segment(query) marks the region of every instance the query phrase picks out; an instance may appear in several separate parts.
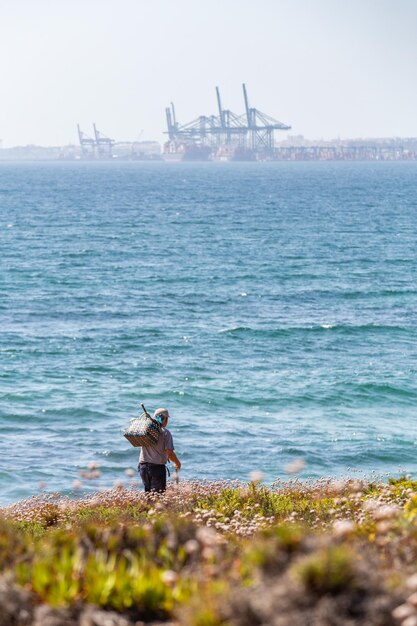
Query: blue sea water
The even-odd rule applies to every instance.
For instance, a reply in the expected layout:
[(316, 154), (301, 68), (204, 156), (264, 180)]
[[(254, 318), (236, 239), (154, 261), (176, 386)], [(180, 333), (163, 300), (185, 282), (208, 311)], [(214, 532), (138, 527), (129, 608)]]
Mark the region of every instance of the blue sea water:
[(2, 504), (38, 493), (42, 481), (47, 491), (71, 492), (74, 482), (91, 461), (100, 466), (101, 478), (95, 482), (83, 481), (82, 489), (112, 486), (116, 480), (128, 481), (124, 470), (137, 467), (137, 451), (122, 437), (121, 430), (144, 402), (149, 410), (166, 405), (172, 414), (170, 425), (185, 478), (247, 479), (252, 470), (263, 471), (267, 483), (286, 476), (286, 466), (297, 458), (306, 461), (300, 478), (358, 474), (417, 472), (417, 256), (417, 163), (252, 163), (242, 164), (90, 163), (0, 164), (0, 500)]

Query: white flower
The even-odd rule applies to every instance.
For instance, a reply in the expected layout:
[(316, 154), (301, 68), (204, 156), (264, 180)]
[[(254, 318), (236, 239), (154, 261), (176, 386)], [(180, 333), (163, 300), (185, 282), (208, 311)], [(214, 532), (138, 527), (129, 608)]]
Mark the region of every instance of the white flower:
[(285, 466), (284, 470), (285, 469), (286, 473), (290, 474), (294, 474), (298, 473), (304, 469), (306, 464), (304, 460), (300, 458), (296, 459)]
[(211, 528), (205, 527), (199, 527), (196, 532), (196, 536), (197, 540), (205, 546), (211, 546), (217, 544), (217, 534), (215, 530)]
[(416, 608), (417, 608), (417, 592), (412, 593), (407, 599), (407, 604), (409, 604)]
[(394, 609), (392, 612), (392, 616), (397, 620), (404, 623), (404, 620), (410, 617), (415, 615), (415, 613), (414, 609), (411, 605), (407, 604), (402, 604)]
[(379, 507), (375, 510), (374, 515), (375, 519), (380, 520), (390, 519), (391, 518), (396, 516), (399, 511), (399, 507), (395, 505), (384, 505)]
[(262, 481), (264, 477), (262, 472), (258, 470), (255, 470), (250, 473), (249, 478), (251, 482), (259, 483), (262, 482)]
[(164, 584), (168, 586), (173, 586), (176, 582), (178, 579), (178, 574), (172, 570), (167, 570), (162, 573), (161, 579)]
[(184, 545), (184, 548), (187, 554), (193, 554), (197, 552), (199, 548), (199, 542), (193, 539), (189, 539)]
[(333, 527), (334, 534), (339, 537), (343, 537), (352, 534), (355, 530), (355, 523), (350, 520), (344, 519), (346, 520), (338, 520), (334, 522)]
[(409, 589), (413, 591), (417, 591), (417, 573), (415, 574), (414, 574), (407, 579), (406, 584), (408, 588)]

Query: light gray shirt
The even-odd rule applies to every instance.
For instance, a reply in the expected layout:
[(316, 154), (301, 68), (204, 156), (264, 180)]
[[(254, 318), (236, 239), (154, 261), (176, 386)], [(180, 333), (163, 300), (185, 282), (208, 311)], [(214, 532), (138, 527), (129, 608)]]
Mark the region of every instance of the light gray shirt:
[(139, 463), (147, 462), (150, 463), (165, 465), (168, 461), (167, 450), (174, 450), (173, 439), (169, 429), (162, 429), (157, 443), (152, 446), (142, 446), (139, 459)]

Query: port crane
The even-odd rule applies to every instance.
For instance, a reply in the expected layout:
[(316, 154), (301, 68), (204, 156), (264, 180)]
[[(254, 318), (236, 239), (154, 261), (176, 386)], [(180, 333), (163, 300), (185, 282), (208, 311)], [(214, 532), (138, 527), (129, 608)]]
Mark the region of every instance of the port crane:
[(268, 156), (272, 156), (275, 148), (274, 139), (275, 131), (282, 130), (290, 130), (290, 126), (279, 121), (257, 109), (249, 106), (249, 102), (246, 85), (242, 84), (245, 113), (238, 115), (228, 109), (223, 109), (219, 87), (216, 87), (217, 115), (202, 115), (183, 125), (177, 122), (173, 103), (166, 109), (167, 129), (169, 150), (179, 145), (208, 146), (214, 151), (224, 149), (245, 155), (250, 159)]
[(93, 126), (96, 145), (97, 151), (99, 158), (112, 158), (112, 149), (114, 144), (114, 140), (109, 138), (99, 131), (98, 131), (94, 122)]
[(115, 141), (106, 136), (98, 130), (94, 122), (93, 129), (94, 136), (91, 136), (81, 130), (80, 125), (77, 123), (77, 128), (82, 157), (90, 159), (98, 158), (101, 159), (112, 158), (112, 151)]
[(94, 158), (95, 156), (96, 143), (94, 138), (88, 135), (81, 130), (79, 124), (77, 124), (77, 128), (80, 145), (83, 158)]
[(250, 107), (245, 83), (242, 86), (244, 99), (246, 120), (249, 138), (249, 150), (265, 150), (267, 154), (272, 154), (274, 149), (274, 130), (289, 130), (291, 127), (263, 113), (258, 109)]

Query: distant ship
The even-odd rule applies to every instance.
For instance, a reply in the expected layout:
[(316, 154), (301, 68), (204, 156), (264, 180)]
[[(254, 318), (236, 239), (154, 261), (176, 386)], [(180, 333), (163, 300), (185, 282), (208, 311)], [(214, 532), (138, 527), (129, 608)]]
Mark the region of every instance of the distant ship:
[(184, 152), (183, 159), (185, 161), (207, 161), (211, 158), (212, 149), (207, 146), (189, 145), (191, 146), (187, 146)]
[(258, 156), (255, 151), (250, 149), (241, 147), (237, 147), (231, 156), (231, 161), (254, 161), (258, 160)]
[(163, 159), (170, 162), (187, 161), (207, 161), (211, 159), (212, 150), (210, 147), (196, 144), (188, 144), (182, 143), (178, 145), (174, 145), (170, 142), (164, 145)]

